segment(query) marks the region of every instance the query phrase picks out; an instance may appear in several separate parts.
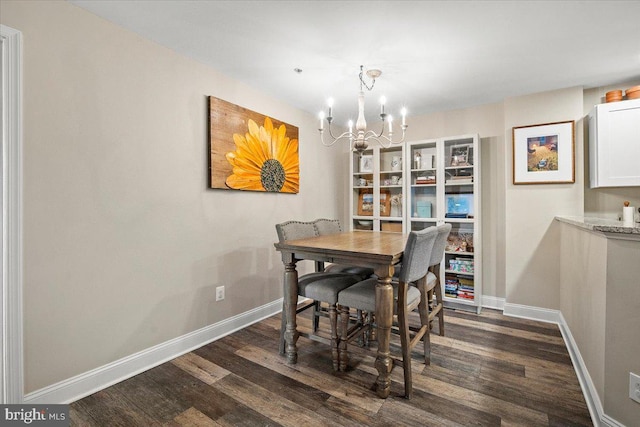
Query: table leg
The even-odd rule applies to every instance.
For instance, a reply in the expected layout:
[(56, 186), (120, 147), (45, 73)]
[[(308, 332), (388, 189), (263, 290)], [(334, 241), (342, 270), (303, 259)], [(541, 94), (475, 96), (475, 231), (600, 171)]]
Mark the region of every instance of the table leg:
[(283, 313), (285, 317), (286, 321), (284, 333), (285, 345), (285, 351), (288, 363), (294, 364), (297, 363), (297, 352), (296, 343), (300, 333), (297, 332), (296, 313), (298, 294), (298, 274), (296, 268), (296, 260), (289, 260), (284, 262), (285, 267), (283, 284), (284, 288)]
[(387, 266), (387, 267), (376, 269), (375, 273), (378, 277), (378, 281), (376, 285), (376, 307), (375, 312), (377, 328), (377, 338), (378, 344), (377, 357), (375, 362), (375, 366), (379, 374), (377, 380), (377, 393), (379, 397), (386, 398), (390, 395), (390, 376), (393, 366), (393, 362), (390, 356), (390, 335), (393, 318), (393, 289), (391, 285), (391, 280), (394, 270), (393, 266)]

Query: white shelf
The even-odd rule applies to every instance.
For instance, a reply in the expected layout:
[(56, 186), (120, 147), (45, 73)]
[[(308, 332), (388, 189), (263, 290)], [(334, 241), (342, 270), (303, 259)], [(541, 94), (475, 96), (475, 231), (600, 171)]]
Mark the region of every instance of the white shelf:
[(463, 272), (452, 270), (445, 270), (445, 273), (460, 275), (469, 276), (473, 277), (475, 274), (475, 272)]
[(456, 255), (460, 255), (473, 256), (475, 252), (457, 251), (445, 251), (445, 254)]
[(475, 222), (475, 218), (451, 218), (445, 217), (444, 220), (445, 222), (454, 223), (467, 223), (472, 224)]

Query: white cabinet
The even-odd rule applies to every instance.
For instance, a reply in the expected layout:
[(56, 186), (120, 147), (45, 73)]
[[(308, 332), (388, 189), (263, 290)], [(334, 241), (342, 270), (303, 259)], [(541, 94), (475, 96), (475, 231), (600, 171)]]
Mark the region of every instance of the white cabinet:
[[(441, 274), (440, 280), (446, 305), (479, 312), (482, 293), (482, 267), (480, 173), (480, 155), (479, 136), (474, 134), (443, 138), (408, 142), (387, 149), (374, 147), (364, 152), (362, 158), (356, 153), (351, 153), (350, 176), (352, 181), (350, 195), (351, 229), (402, 232), (406, 233), (447, 222), (453, 225), (440, 270)], [(396, 163), (402, 158), (401, 164)]]
[(479, 312), (482, 293), (482, 254), (480, 218), (481, 208), (480, 185), (480, 155), (479, 138), (477, 134), (408, 142), (406, 153), (407, 157), (405, 167), (409, 172), (407, 184), (407, 231), (423, 229), (437, 224), (450, 223), (452, 227), (442, 264), (440, 281), (442, 286), (446, 305), (461, 308), (474, 309)]
[(399, 232), (405, 232), (405, 199), (404, 190), (405, 186), (404, 165), (405, 145), (396, 145), (389, 148), (374, 147), (367, 150), (361, 156), (357, 153), (351, 153), (352, 160), (350, 165), (351, 187), (350, 198), (351, 218), (351, 229)]
[(640, 186), (640, 99), (637, 99), (596, 105), (589, 114), (589, 142), (590, 188), (608, 187)]

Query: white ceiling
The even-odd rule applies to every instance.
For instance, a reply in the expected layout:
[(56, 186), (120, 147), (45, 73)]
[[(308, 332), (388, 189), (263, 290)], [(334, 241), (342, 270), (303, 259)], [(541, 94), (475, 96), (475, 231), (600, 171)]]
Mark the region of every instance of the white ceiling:
[[(169, 48), (207, 64), (225, 74), (310, 113), (319, 113), (329, 95), (335, 99), (334, 116), (342, 123), (356, 115), (359, 65), (383, 71), (372, 92), (366, 94), (368, 115), (378, 112), (377, 101), (382, 94), (387, 98), (388, 112), (397, 111), (405, 104), (411, 115), (466, 107), (500, 101), (508, 97), (574, 86), (592, 87), (622, 83), (640, 77), (640, 1), (201, 1), (139, 1), (69, 0), (74, 4)], [(302, 68), (302, 73), (296, 74), (293, 68)]]

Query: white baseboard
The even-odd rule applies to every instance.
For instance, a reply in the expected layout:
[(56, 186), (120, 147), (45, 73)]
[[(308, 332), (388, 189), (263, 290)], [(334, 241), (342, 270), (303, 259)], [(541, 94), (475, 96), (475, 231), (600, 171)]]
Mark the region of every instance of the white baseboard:
[(521, 305), (515, 304), (505, 303), (503, 312), (505, 315), (558, 324), (560, 330), (568, 350), (588, 408), (595, 427), (607, 426), (614, 427), (626, 427), (604, 413), (602, 404), (596, 390), (580, 352), (578, 347), (564, 318), (561, 311)]
[(500, 298), (492, 296), (482, 295), (482, 306), (483, 308), (487, 308), (499, 310), (504, 310), (505, 302), (505, 298)]
[(241, 329), (271, 316), (281, 311), (282, 307), (282, 298), (272, 302), (176, 338), (92, 370), (25, 395), (24, 404), (59, 404), (70, 403), (159, 365)]
[(505, 303), (503, 312), (505, 315), (540, 321), (550, 323), (554, 323), (559, 324), (560, 320), (560, 311), (555, 310), (509, 303)]

